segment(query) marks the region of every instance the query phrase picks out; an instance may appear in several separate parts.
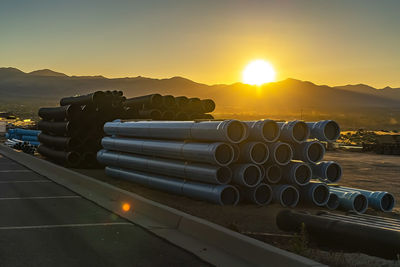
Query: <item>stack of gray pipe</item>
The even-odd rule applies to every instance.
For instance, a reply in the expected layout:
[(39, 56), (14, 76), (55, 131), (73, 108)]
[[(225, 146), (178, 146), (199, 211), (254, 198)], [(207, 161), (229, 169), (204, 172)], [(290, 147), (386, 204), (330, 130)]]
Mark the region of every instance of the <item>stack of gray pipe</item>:
[[(104, 125), (104, 132), (109, 136), (102, 139), (103, 149), (97, 155), (98, 161), (106, 166), (106, 173), (111, 176), (126, 179), (140, 184), (174, 193), (222, 204), (237, 204), (240, 195), (243, 201), (264, 205), (273, 200), (287, 207), (295, 207), (300, 200), (318, 205), (325, 205), (329, 196), (329, 190), (323, 183), (309, 182), (315, 169), (315, 177), (323, 180), (340, 178), (341, 170), (339, 165), (331, 162), (316, 163), (322, 159), (324, 151), (323, 147), (318, 141), (305, 141), (310, 137), (330, 142), (339, 135), (339, 128), (335, 122), (329, 121), (307, 124), (301, 121), (280, 123), (270, 120), (240, 122), (235, 120), (225, 121), (203, 121), (199, 122), (159, 121), (109, 122)], [(332, 169), (340, 168), (335, 175)]]
[(175, 97), (171, 95), (152, 94), (126, 99), (124, 102), (125, 109), (131, 114), (129, 118), (176, 121), (185, 121), (199, 119), (213, 119), (213, 117), (210, 113), (215, 109), (215, 104), (213, 100), (209, 99), (189, 98), (185, 96), (181, 96)]

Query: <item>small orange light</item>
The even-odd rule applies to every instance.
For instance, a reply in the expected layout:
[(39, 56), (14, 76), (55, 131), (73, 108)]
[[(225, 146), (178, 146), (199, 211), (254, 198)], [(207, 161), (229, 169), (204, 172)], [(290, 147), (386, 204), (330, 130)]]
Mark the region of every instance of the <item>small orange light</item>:
[(126, 203), (125, 202), (122, 206), (122, 210), (126, 212), (130, 210), (131, 206), (130, 208), (130, 204)]

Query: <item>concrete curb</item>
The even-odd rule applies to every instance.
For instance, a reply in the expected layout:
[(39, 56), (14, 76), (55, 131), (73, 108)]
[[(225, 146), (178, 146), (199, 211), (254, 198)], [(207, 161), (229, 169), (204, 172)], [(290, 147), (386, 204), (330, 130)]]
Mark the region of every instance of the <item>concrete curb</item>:
[[(319, 263), (275, 247), (225, 228), (200, 218), (188, 214), (142, 197), (138, 195), (118, 188), (84, 175), (75, 172), (52, 163), (12, 149), (0, 144), (0, 153), (9, 158), (69, 189), (128, 220), (145, 228), (156, 235), (196, 255), (202, 259), (216, 266), (325, 266)], [(123, 203), (129, 203), (132, 208), (127, 212), (122, 209)]]

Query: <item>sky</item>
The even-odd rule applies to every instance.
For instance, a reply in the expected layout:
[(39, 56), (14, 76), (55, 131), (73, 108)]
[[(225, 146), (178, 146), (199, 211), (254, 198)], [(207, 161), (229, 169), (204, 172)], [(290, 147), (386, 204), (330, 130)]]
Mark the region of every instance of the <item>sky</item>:
[(222, 0), (148, 0), (144, 1), (122, 0), (0, 0), (0, 67), (17, 67), (26, 72), (46, 68), (72, 75), (102, 75), (110, 78), (143, 76), (157, 78), (180, 76), (199, 82), (210, 84), (234, 83), (242, 80), (242, 71), (252, 59), (267, 59), (275, 67), (278, 81), (289, 78), (311, 81), (317, 84), (338, 85), (363, 83), (380, 88), (387, 86), (400, 87), (400, 1), (396, 0), (282, 0), (278, 1)]

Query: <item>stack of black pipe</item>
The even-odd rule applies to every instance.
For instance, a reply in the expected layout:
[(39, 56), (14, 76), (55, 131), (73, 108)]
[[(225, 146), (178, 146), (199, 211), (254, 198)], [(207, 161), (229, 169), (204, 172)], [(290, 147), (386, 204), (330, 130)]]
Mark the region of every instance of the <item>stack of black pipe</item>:
[(42, 119), (38, 124), (38, 128), (42, 131), (38, 138), (40, 144), (37, 150), (41, 155), (58, 163), (71, 167), (97, 167), (96, 155), (97, 151), (101, 149), (101, 140), (104, 135), (103, 128), (104, 123), (119, 118), (125, 118), (129, 116), (129, 111), (122, 105), (125, 98), (122, 91), (97, 91), (87, 95), (62, 98), (60, 102), (60, 107), (40, 108), (39, 115)]
[(215, 108), (215, 104), (213, 100), (209, 99), (189, 98), (185, 96), (181, 96), (175, 97), (171, 95), (150, 94), (148, 95), (127, 99), (124, 103), (124, 105), (126, 112), (130, 118), (160, 120), (166, 120), (181, 121), (201, 119), (213, 119), (212, 115), (207, 113), (212, 112)]

